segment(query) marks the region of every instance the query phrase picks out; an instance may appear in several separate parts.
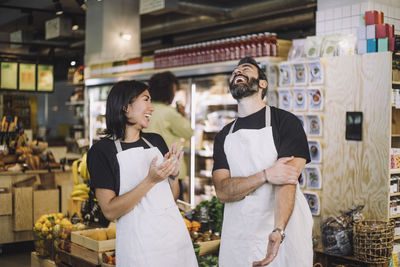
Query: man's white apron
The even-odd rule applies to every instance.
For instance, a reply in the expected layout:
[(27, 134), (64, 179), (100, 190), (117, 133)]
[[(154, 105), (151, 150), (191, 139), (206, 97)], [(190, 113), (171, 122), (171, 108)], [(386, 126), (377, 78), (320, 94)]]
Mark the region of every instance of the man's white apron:
[[(241, 200), (225, 204), (219, 260), (220, 267), (250, 267), (254, 261), (264, 260), (267, 252), (268, 238), (274, 227), (274, 212), (275, 188), (270, 184), (265, 184)], [(266, 105), (266, 127), (258, 130), (252, 129), (241, 129), (233, 133), (234, 122), (225, 140), (224, 148), (229, 166), (231, 177), (247, 177), (268, 168), (272, 167), (277, 160), (277, 153), (270, 124), (270, 107)], [(311, 267), (313, 263), (312, 236), (312, 228), (313, 222), (311, 212), (304, 196), (297, 185), (294, 209), (285, 230), (287, 236), (281, 245), (277, 256), (269, 266), (284, 267)]]
[[(196, 267), (198, 266), (193, 247), (190, 237), (182, 217), (174, 201), (172, 193), (168, 179), (156, 184), (141, 200), (132, 210), (118, 219), (116, 229), (116, 264), (120, 267)], [(142, 138), (150, 146), (149, 150), (142, 147), (133, 148), (123, 151), (119, 140), (115, 141), (120, 172), (120, 188), (119, 195), (123, 195), (137, 186), (147, 176), (152, 159), (158, 155), (157, 165), (162, 163), (163, 157), (158, 148), (152, 146), (146, 139)]]

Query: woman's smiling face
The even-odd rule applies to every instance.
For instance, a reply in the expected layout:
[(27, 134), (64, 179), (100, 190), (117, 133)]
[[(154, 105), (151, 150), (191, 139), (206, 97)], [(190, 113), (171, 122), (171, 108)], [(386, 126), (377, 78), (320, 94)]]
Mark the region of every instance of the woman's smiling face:
[(151, 102), (151, 98), (148, 90), (144, 90), (132, 103), (130, 103), (127, 107), (125, 115), (129, 123), (134, 124), (140, 130), (144, 128), (147, 128), (153, 111), (154, 111), (154, 107), (152, 103)]

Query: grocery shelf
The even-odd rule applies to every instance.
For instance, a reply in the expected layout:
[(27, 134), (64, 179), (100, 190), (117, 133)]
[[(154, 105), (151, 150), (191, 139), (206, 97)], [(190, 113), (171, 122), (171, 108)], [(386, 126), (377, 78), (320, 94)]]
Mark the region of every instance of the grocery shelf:
[(394, 236), (394, 240), (400, 240), (400, 236), (398, 235), (396, 236)]
[(391, 169), (390, 172), (390, 174), (400, 174), (400, 169)]
[(390, 219), (399, 218), (400, 218), (400, 214), (396, 214), (398, 215), (393, 215), (389, 216)]
[(400, 85), (400, 81), (392, 81), (392, 84), (396, 85)]
[(85, 101), (78, 101), (74, 102), (67, 102), (64, 104), (68, 106), (71, 105), (84, 105), (85, 103)]
[(400, 137), (400, 134), (393, 134), (390, 136), (395, 137)]
[[(177, 67), (171, 67), (167, 68), (150, 70), (140, 71), (132, 73), (120, 73), (110, 76), (95, 78), (96, 77), (90, 78), (85, 80), (85, 86), (92, 86), (102, 84), (112, 84), (117, 82), (121, 80), (148, 80), (153, 74), (166, 71), (167, 70), (172, 72), (178, 77), (184, 77), (204, 75), (210, 74), (227, 73), (231, 73), (234, 68), (237, 64), (239, 60), (234, 60), (230, 61), (202, 64), (192, 65)], [(255, 59), (260, 62), (265, 63), (270, 62), (275, 63), (285, 60), (281, 57), (260, 57)]]
[(397, 193), (390, 193), (390, 197), (399, 196), (400, 196), (400, 192), (395, 192)]

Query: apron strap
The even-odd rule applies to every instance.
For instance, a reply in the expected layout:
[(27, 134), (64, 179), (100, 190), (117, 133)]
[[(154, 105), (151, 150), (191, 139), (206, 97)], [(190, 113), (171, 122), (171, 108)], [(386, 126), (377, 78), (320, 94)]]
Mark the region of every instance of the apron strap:
[(119, 139), (115, 139), (117, 140), (114, 140), (115, 145), (117, 149), (117, 153), (123, 152), (122, 151), (122, 149), (121, 144)]
[(267, 127), (271, 126), (271, 115), (270, 106), (266, 105), (265, 120), (265, 127)]
[[(270, 110), (270, 106), (266, 105), (265, 118), (265, 127), (269, 127), (271, 122), (271, 118), (270, 114), (271, 114)], [(228, 134), (232, 134), (234, 127), (236, 123), (237, 119), (236, 118), (232, 125)]]
[(233, 123), (228, 134), (232, 134), (233, 130), (237, 120), (237, 118), (236, 118)]
[(153, 146), (148, 140), (143, 137), (142, 138), (143, 140), (151, 149)]
[[(119, 139), (115, 139), (114, 142), (117, 149), (117, 151), (118, 153), (122, 152), (122, 147)], [(148, 140), (143, 137), (142, 138), (143, 140), (151, 149), (153, 146)]]

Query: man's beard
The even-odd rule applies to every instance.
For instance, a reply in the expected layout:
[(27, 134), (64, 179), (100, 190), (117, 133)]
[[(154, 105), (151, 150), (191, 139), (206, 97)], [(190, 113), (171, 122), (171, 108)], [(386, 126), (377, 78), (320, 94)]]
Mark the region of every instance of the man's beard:
[(234, 84), (235, 78), (232, 81), (229, 85), (230, 91), (234, 99), (239, 100), (245, 97), (251, 96), (252, 95), (258, 92), (259, 86), (259, 79), (252, 78), (246, 83), (244, 83)]

